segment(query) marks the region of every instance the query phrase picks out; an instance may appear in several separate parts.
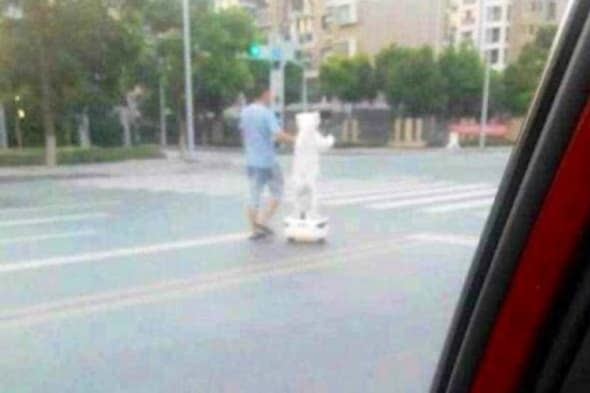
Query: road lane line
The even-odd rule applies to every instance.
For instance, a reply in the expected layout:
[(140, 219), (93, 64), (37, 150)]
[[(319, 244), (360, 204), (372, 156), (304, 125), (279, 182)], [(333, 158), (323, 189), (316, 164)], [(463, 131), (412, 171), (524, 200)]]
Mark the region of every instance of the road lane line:
[(448, 245), (462, 246), (469, 247), (476, 247), (479, 241), (479, 236), (473, 235), (456, 235), (448, 234), (426, 233), (418, 233), (420, 234), (409, 235), (408, 239), (421, 242), (428, 243), (438, 243)]
[(488, 208), (493, 204), (495, 198), (482, 198), (484, 199), (479, 199), (465, 202), (453, 203), (428, 208), (421, 210), (424, 212), (433, 214), (437, 214), (453, 212), (466, 210), (483, 207)]
[(34, 270), (66, 265), (94, 262), (99, 262), (112, 259), (135, 256), (147, 255), (194, 248), (205, 246), (224, 244), (247, 239), (248, 233), (235, 233), (233, 234), (193, 239), (188, 240), (151, 245), (118, 249), (108, 251), (92, 252), (74, 255), (53, 257), (27, 261), (16, 262), (12, 262), (5, 264), (0, 264), (0, 274), (23, 271)]
[(140, 305), (158, 303), (193, 296), (197, 294), (218, 290), (226, 289), (270, 278), (304, 273), (328, 268), (334, 265), (345, 265), (364, 257), (364, 262), (370, 262), (372, 257), (388, 254), (413, 245), (419, 245), (420, 241), (409, 242), (404, 240), (392, 246), (391, 242), (359, 248), (351, 248), (312, 255), (300, 258), (293, 258), (279, 264), (271, 263), (259, 263), (254, 266), (233, 268), (225, 271), (209, 273), (186, 279), (174, 280), (121, 290), (109, 291), (91, 295), (85, 295), (65, 300), (18, 308), (0, 312), (0, 328), (28, 325), (44, 322), (50, 320), (113, 310)]
[(7, 238), (0, 238), (0, 244), (6, 245), (9, 244), (29, 243), (33, 242), (50, 240), (61, 239), (75, 238), (84, 237), (88, 237), (92, 236), (96, 234), (96, 232), (92, 230), (81, 230), (79, 231), (67, 232), (44, 235), (37, 235)]
[(343, 201), (369, 198), (374, 196), (376, 197), (381, 196), (383, 197), (392, 193), (406, 191), (419, 191), (431, 187), (453, 186), (450, 182), (442, 182), (422, 183), (409, 183), (401, 184), (397, 186), (389, 188), (385, 188), (371, 191), (372, 190), (360, 190), (349, 193), (335, 193), (330, 196), (324, 196), (320, 195), (320, 199), (326, 201), (338, 201), (343, 200)]
[(89, 209), (97, 207), (107, 207), (119, 205), (121, 201), (103, 201), (101, 202), (77, 203), (68, 203), (54, 204), (35, 206), (9, 207), (4, 208), (0, 208), (0, 214), (11, 213), (17, 213), (36, 212), (48, 210), (66, 210)]
[(400, 187), (406, 187), (423, 184), (429, 184), (427, 183), (423, 183), (416, 180), (403, 180), (405, 181), (391, 182), (374, 186), (365, 186), (360, 184), (350, 191), (342, 191), (348, 189), (345, 187), (341, 187), (340, 190), (327, 191), (320, 188), (319, 193), (319, 198), (344, 197), (351, 197), (364, 195), (372, 193), (386, 192), (397, 189)]
[(463, 200), (471, 198), (486, 197), (491, 197), (495, 196), (497, 189), (495, 188), (487, 188), (474, 191), (450, 194), (451, 195), (441, 195), (432, 197), (416, 198), (403, 199), (397, 201), (373, 204), (366, 206), (369, 208), (375, 210), (390, 210), (409, 207), (429, 205), (441, 202), (446, 202)]
[(482, 183), (475, 183), (477, 184), (461, 185), (451, 185), (453, 186), (435, 184), (428, 186), (424, 186), (416, 189), (404, 190), (398, 190), (389, 194), (366, 196), (368, 197), (351, 198), (337, 199), (325, 201), (322, 204), (326, 206), (340, 206), (354, 204), (360, 204), (369, 202), (388, 201), (410, 197), (427, 196), (437, 193), (450, 193), (471, 191), (489, 188), (489, 185)]
[[(318, 192), (318, 198), (321, 200), (327, 200), (331, 198), (355, 197), (359, 197), (367, 195), (372, 195), (380, 193), (386, 193), (398, 190), (401, 188), (407, 188), (424, 187), (424, 185), (413, 180), (407, 181), (396, 183), (388, 183), (387, 186), (371, 187), (366, 187), (360, 186), (352, 191), (340, 191), (326, 192), (320, 189)], [(286, 194), (289, 200), (295, 199), (294, 189), (290, 188)], [(344, 186), (342, 189), (347, 190)]]
[(64, 222), (76, 222), (88, 220), (92, 220), (108, 218), (110, 214), (102, 213), (90, 213), (88, 214), (66, 215), (35, 218), (8, 220), (0, 221), (0, 227), (10, 227), (25, 226), (47, 224), (59, 223)]

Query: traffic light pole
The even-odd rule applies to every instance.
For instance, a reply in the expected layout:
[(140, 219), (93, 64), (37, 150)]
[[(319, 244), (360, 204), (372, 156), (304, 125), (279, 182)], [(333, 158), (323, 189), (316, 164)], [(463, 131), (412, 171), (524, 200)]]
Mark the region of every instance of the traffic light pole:
[(486, 24), (487, 16), (485, 0), (480, 0), (479, 5), (479, 11), (480, 27), (479, 38), (480, 48), (485, 64), (485, 72), (483, 86), (482, 103), (480, 125), (479, 145), (482, 150), (486, 145), (486, 140), (488, 116), (489, 97), (491, 70), (490, 57), (488, 52), (485, 47), (487, 27)]

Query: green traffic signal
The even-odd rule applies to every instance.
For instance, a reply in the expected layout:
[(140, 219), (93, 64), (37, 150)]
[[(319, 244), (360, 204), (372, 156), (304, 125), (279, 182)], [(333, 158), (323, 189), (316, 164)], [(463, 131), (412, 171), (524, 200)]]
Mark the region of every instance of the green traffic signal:
[(257, 43), (253, 43), (248, 46), (248, 55), (253, 58), (259, 58), (261, 55), (261, 49), (260, 45), (256, 44)]

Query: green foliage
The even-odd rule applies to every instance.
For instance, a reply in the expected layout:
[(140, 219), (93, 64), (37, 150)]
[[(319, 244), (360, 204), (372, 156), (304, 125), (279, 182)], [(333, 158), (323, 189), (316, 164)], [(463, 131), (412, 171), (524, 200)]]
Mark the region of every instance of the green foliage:
[(321, 89), (324, 94), (339, 98), (341, 101), (349, 103), (357, 103), (363, 100), (375, 98), (377, 93), (375, 74), (374, 69), (367, 56), (359, 55), (350, 58), (335, 56), (329, 58), (320, 68), (320, 79)]
[(394, 46), (382, 51), (377, 58), (377, 79), (382, 87), (389, 103), (395, 110), (414, 115), (434, 114), (444, 110), (447, 100), (445, 89), (445, 81), (431, 48), (427, 47), (417, 48), (402, 48)]
[(534, 41), (524, 46), (516, 62), (508, 66), (504, 72), (505, 95), (506, 106), (512, 113), (521, 115), (526, 112), (536, 90), (543, 72), (556, 30), (553, 26), (542, 27), (538, 32)]
[(459, 117), (474, 116), (479, 112), (481, 100), (484, 75), (484, 66), (477, 51), (473, 47), (465, 45), (457, 49), (452, 46), (444, 50), (439, 59), (439, 65), (441, 74), (444, 79), (444, 90), (448, 99), (445, 114), (449, 117)]
[[(151, 145), (143, 145), (129, 148), (118, 147), (114, 148), (102, 148), (94, 147), (86, 149), (80, 148), (60, 148), (58, 151), (58, 158), (59, 162), (65, 165), (70, 165), (84, 163), (115, 162), (137, 159), (150, 159), (163, 158), (162, 154), (157, 146)], [(0, 167), (5, 166), (22, 166), (43, 165), (44, 161), (44, 154), (42, 149), (38, 148), (32, 148), (28, 149), (18, 150), (13, 149), (0, 152)]]
[[(29, 137), (37, 131), (35, 125), (42, 123), (46, 135), (52, 134), (56, 125), (58, 130), (57, 139), (63, 141), (70, 140), (73, 119), (86, 108), (92, 110), (93, 106), (116, 105), (127, 88), (125, 76), (131, 74), (143, 44), (140, 26), (137, 16), (142, 0), (21, 0), (23, 18), (11, 19), (5, 16), (0, 19), (0, 83), (4, 98), (24, 94), (30, 97), (22, 104), (30, 115), (23, 125), (24, 141), (38, 139)], [(0, 0), (0, 8), (4, 9), (9, 0)]]
[(244, 87), (253, 83), (247, 62), (242, 56), (249, 43), (253, 41), (256, 33), (253, 21), (245, 11), (237, 8), (232, 8), (219, 12), (214, 12), (207, 10), (196, 14), (193, 34), (195, 44), (197, 48), (195, 73), (196, 87), (197, 109), (201, 108), (219, 115), (227, 105), (233, 102)]

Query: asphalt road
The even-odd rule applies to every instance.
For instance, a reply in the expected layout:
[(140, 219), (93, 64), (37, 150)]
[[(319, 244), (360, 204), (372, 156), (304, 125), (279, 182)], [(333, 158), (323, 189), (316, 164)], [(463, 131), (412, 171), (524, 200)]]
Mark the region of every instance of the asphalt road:
[[(244, 211), (246, 182), (236, 154), (220, 153), (220, 160), (231, 158), (232, 165), (173, 164), (157, 161), (135, 164), (132, 169), (103, 173), (100, 166), (90, 175), (61, 176), (57, 178), (13, 177), (3, 182), (0, 194), (0, 392), (373, 392), (426, 392), (459, 292), (509, 154), (508, 150), (485, 151), (343, 152), (325, 157), (323, 163), (322, 204), (331, 221), (331, 236), (325, 245), (289, 245), (280, 237), (256, 244), (247, 241)], [(283, 166), (288, 169), (289, 157), (283, 157)]]

